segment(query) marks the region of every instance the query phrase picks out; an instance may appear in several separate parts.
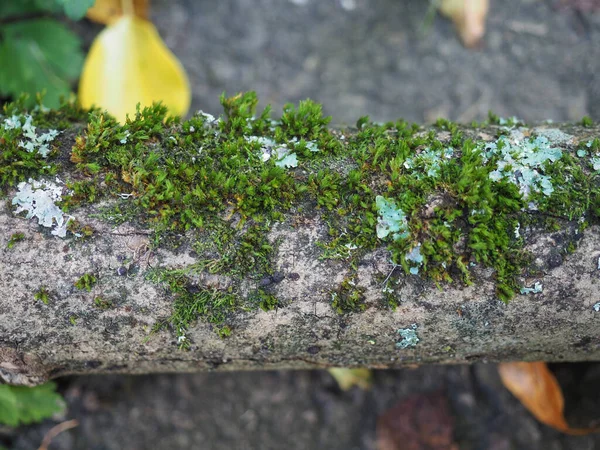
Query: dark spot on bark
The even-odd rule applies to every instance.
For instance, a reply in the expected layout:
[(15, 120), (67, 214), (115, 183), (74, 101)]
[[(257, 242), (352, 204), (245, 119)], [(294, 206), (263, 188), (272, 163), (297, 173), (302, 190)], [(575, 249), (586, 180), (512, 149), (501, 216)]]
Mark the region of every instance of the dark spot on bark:
[(271, 278), (274, 283), (279, 283), (285, 279), (285, 275), (283, 272), (279, 271), (278, 271), (274, 273)]
[(271, 284), (272, 282), (272, 281), (271, 277), (264, 277), (266, 278), (262, 278), (259, 283), (260, 287), (265, 287)]
[(188, 256), (192, 258), (196, 258), (198, 257), (198, 253), (195, 251), (193, 250), (188, 253)]
[(121, 262), (125, 261), (127, 259), (126, 255), (122, 254), (118, 254), (120, 255), (117, 255), (117, 260)]
[(192, 284), (188, 284), (186, 287), (186, 289), (189, 293), (194, 294), (196, 294), (200, 292), (201, 290), (199, 286)]
[(288, 276), (288, 278), (292, 281), (296, 281), (300, 279), (300, 275), (297, 273), (290, 273)]
[(559, 251), (555, 251), (553, 250), (550, 254), (548, 258), (548, 265), (550, 269), (553, 269), (559, 267), (562, 263), (563, 262), (563, 258)]
[(574, 344), (574, 347), (579, 348), (584, 348), (588, 346), (592, 342), (592, 338), (590, 337), (584, 337)]
[(120, 276), (124, 276), (127, 275), (128, 271), (126, 267), (124, 266), (120, 266), (117, 270), (117, 274)]
[(69, 251), (69, 247), (68, 245), (64, 245), (62, 250), (65, 254), (66, 253)]
[(93, 361), (87, 361), (84, 365), (88, 368), (95, 369), (101, 366), (102, 364), (101, 362), (96, 360), (91, 360)]
[(320, 347), (318, 346), (311, 346), (306, 349), (307, 353), (314, 355), (320, 352)]

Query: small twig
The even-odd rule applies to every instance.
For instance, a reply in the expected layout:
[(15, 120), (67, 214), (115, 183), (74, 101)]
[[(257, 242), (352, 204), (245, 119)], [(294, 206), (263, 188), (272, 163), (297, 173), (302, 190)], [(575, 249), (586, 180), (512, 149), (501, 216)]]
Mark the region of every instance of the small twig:
[(385, 285), (389, 279), (396, 268), (400, 266), (399, 264), (396, 264), (392, 262), (393, 267), (392, 268), (392, 269), (386, 278), (382, 283), (382, 285)]
[(66, 421), (56, 425), (53, 427), (46, 433), (38, 450), (47, 450), (53, 438), (62, 432), (76, 427), (80, 424), (76, 419), (71, 419), (73, 420)]

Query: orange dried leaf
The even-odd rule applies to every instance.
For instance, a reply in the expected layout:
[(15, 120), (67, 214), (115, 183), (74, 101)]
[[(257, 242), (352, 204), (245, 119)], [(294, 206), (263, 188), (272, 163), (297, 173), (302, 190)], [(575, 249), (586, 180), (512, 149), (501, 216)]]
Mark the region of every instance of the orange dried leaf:
[(555, 377), (544, 362), (515, 362), (499, 364), (498, 370), (503, 384), (539, 421), (560, 431), (570, 434), (580, 435), (598, 431), (595, 429), (580, 429), (570, 428), (564, 416), (564, 398), (560, 387)]

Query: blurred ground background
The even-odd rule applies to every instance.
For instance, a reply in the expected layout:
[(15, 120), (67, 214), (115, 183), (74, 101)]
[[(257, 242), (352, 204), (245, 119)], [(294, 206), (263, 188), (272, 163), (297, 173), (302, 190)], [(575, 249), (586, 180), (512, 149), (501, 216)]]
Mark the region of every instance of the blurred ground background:
[[(488, 30), (481, 50), (466, 51), (458, 41), (450, 23), (438, 17), (424, 30), (428, 1), (417, 0), (153, 0), (152, 17), (167, 44), (183, 63), (193, 84), (193, 108), (219, 115), (218, 94), (256, 89), (263, 104), (271, 103), (277, 112), (285, 102), (311, 98), (321, 102), (335, 124), (354, 124), (357, 118), (368, 113), (375, 122), (402, 118), (423, 123), (442, 117), (468, 122), (485, 118), (489, 109), (501, 116), (516, 116), (527, 121), (556, 120), (580, 120), (585, 114), (600, 120), (600, 16), (598, 0), (491, 0)], [(537, 423), (502, 386), (492, 364), (467, 367), (428, 367), (375, 373), (373, 390), (341, 392), (326, 372), (284, 372), (142, 376), (78, 377), (60, 380), (60, 388), (70, 405), (66, 418), (78, 418), (81, 426), (56, 438), (50, 448), (67, 450), (168, 449), (374, 449), (377, 416), (415, 393), (439, 393), (447, 399), (450, 413), (455, 416), (454, 433), (460, 449), (566, 449), (600, 449), (600, 436), (567, 437)], [(559, 378), (565, 383), (568, 417), (576, 421), (600, 415), (600, 365), (558, 366)], [(0, 442), (20, 450), (36, 449), (46, 431), (57, 422), (48, 421), (40, 425), (0, 431)], [(89, 23), (76, 25), (89, 43), (100, 28)]]

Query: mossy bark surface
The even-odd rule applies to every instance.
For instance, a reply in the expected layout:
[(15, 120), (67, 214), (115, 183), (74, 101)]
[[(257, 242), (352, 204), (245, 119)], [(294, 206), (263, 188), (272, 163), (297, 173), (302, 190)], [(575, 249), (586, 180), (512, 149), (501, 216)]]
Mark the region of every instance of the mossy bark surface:
[[(280, 208), (275, 219), (256, 221), (231, 204), (213, 215), (230, 228), (211, 227), (209, 219), (193, 227), (157, 230), (156, 221), (141, 220), (143, 204), (115, 223), (106, 211), (122, 211), (126, 202), (142, 196), (141, 190), (96, 196), (99, 200), (70, 203), (68, 213), (77, 219), (64, 238), (15, 212), (16, 185), (7, 186), (0, 207), (0, 380), (10, 383), (29, 385), (66, 374), (123, 372), (132, 373), (295, 368), (351, 367), (391, 368), (410, 364), (521, 360), (570, 361), (600, 360), (600, 226), (586, 209), (579, 214), (526, 211), (515, 213), (517, 228), (509, 231), (520, 239), (519, 251), (529, 256), (510, 281), (524, 287), (508, 302), (500, 301), (498, 267), (475, 258), (478, 244), (460, 234), (450, 247), (460, 256), (437, 263), (432, 254), (425, 254), (425, 265), (415, 257), (415, 247), (426, 244), (426, 232), (436, 211), (458, 209), (458, 196), (432, 191), (406, 223), (417, 244), (393, 250), (403, 238), (390, 239), (373, 226), (364, 248), (342, 240), (336, 248), (335, 214), (353, 214), (326, 205), (337, 200), (331, 196), (320, 205), (316, 194), (301, 194)], [(489, 125), (460, 128), (461, 143), (466, 139), (482, 147), (498, 138), (498, 134), (546, 135), (551, 146), (578, 159), (590, 181), (591, 205), (597, 200), (597, 179), (582, 152), (587, 146), (592, 157), (598, 129), (592, 125), (555, 125), (524, 128), (515, 123), (511, 128)], [(81, 181), (93, 177), (80, 166), (86, 162), (79, 137), (90, 139), (80, 121), (73, 121), (54, 143), (59, 179)], [(302, 184), (325, 168), (343, 182), (357, 163), (344, 159), (343, 150), (334, 158), (303, 162), (299, 149), (300, 164), (286, 169)], [(372, 198), (365, 194), (365, 210), (373, 212), (380, 226), (384, 218), (375, 203), (375, 194), (386, 195), (376, 167), (368, 165)], [(440, 148), (457, 147), (456, 133), (439, 126), (413, 132), (441, 144)], [(360, 130), (325, 131), (341, 143), (354, 139)], [(464, 150), (442, 155), (449, 166), (465, 154)], [(552, 179), (555, 192), (570, 182), (568, 178)], [(415, 144), (415, 155), (429, 150)], [(326, 146), (325, 142), (314, 137), (315, 145)], [(432, 174), (432, 165), (418, 168)], [(533, 214), (545, 220), (524, 220)], [(222, 242), (231, 230), (231, 244)], [(110, 192), (110, 183), (98, 187)], [(122, 173), (124, 184), (131, 174)], [(354, 236), (365, 238), (364, 230)]]

